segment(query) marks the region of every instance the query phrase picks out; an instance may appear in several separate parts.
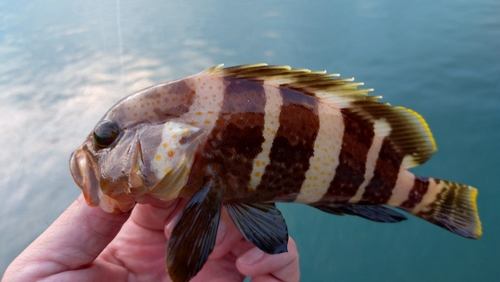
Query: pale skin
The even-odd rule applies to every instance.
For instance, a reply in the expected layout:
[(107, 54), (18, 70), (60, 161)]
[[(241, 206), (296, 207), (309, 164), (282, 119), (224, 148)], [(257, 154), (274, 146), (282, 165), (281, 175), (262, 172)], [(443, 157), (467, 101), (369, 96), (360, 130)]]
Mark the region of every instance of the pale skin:
[[(144, 199), (128, 214), (117, 215), (107, 213), (98, 208), (89, 207), (81, 195), (57, 220), (13, 261), (6, 271), (1, 281), (171, 281), (165, 269), (165, 247), (176, 220), (188, 200), (182, 199), (166, 202), (151, 198)], [(192, 281), (242, 281), (245, 276), (251, 276), (253, 281), (299, 281), (299, 260), (296, 246), (292, 238), (289, 238), (288, 252), (276, 255), (265, 254), (252, 244), (245, 241), (223, 208), (215, 248), (205, 265)]]

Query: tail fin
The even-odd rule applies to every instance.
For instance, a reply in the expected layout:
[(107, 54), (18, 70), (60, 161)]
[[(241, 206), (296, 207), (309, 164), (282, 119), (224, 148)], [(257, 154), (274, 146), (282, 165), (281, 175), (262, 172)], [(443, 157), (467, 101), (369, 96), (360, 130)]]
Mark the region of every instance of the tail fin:
[(415, 181), (420, 181), (428, 187), (420, 203), (416, 204), (412, 209), (402, 206), (401, 208), (419, 217), (461, 236), (474, 239), (478, 239), (482, 234), (482, 228), (477, 209), (476, 203), (477, 189), (470, 186), (442, 180), (430, 178), (422, 178), (418, 177)]

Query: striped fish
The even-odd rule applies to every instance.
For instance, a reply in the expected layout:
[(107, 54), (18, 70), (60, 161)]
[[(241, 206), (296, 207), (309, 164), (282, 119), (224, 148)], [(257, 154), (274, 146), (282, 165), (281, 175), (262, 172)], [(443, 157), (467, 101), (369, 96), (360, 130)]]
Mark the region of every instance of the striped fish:
[(224, 68), (220, 65), (186, 78), (150, 87), (123, 99), (111, 108), (80, 147), (72, 154), (70, 164), (73, 177), (82, 190), (89, 205), (98, 206), (109, 212), (119, 213), (131, 210), (137, 197), (148, 194), (166, 201), (180, 197), (190, 198), (174, 229), (168, 244), (166, 261), (169, 274), (174, 281), (187, 281), (199, 271), (213, 249), (221, 210), (223, 206), (245, 238), (267, 253), (273, 254), (286, 251), (288, 236), (286, 224), (274, 202), (294, 202), (306, 204), (328, 213), (339, 215), (354, 215), (378, 222), (399, 222), (407, 217), (385, 206), (398, 208), (467, 238), (479, 238), (482, 232), (475, 201), (478, 190), (470, 186), (433, 178), (416, 176), (407, 170), (425, 162), (436, 150), (436, 145), (428, 126), (422, 117), (412, 110), (379, 102), (380, 96), (369, 96), (370, 89), (357, 89), (362, 84), (331, 74), (287, 67), (256, 64)]

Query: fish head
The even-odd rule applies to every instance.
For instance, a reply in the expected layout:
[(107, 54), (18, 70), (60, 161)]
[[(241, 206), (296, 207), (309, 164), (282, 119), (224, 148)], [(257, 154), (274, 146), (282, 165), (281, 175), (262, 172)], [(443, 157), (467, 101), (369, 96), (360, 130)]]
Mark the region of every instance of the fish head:
[(80, 147), (72, 153), (70, 160), (70, 170), (75, 181), (82, 190), (86, 200), (90, 206), (98, 206), (107, 212), (120, 213), (131, 211), (139, 197), (149, 194), (160, 199), (167, 201), (178, 197), (180, 192), (188, 181), (193, 163), (202, 139), (206, 135), (203, 129), (189, 125), (175, 119), (175, 114), (161, 114), (139, 118), (131, 111), (124, 110), (133, 107), (134, 98), (134, 94), (115, 105), (98, 123)]

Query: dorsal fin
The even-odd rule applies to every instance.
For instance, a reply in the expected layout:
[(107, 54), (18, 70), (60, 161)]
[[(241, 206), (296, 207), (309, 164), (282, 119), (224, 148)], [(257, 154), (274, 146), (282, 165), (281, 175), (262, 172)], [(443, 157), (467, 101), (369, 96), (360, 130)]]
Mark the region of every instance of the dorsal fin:
[(324, 71), (311, 71), (307, 69), (294, 69), (288, 66), (270, 66), (266, 64), (252, 64), (223, 68), (221, 64), (205, 71), (205, 73), (267, 82), (266, 84), (289, 88), (317, 98), (321, 102), (329, 104), (337, 108), (347, 108), (357, 116), (372, 123), (375, 129), (375, 134), (388, 138), (403, 159), (403, 164), (407, 169), (425, 163), (437, 149), (433, 136), (426, 122), (418, 113), (406, 108), (379, 102), (382, 96), (367, 96), (374, 89), (357, 89), (364, 83), (352, 83), (355, 78), (339, 78), (339, 74), (328, 74)]

